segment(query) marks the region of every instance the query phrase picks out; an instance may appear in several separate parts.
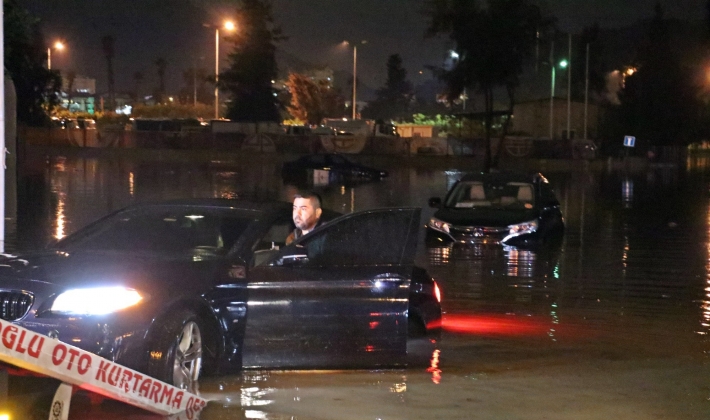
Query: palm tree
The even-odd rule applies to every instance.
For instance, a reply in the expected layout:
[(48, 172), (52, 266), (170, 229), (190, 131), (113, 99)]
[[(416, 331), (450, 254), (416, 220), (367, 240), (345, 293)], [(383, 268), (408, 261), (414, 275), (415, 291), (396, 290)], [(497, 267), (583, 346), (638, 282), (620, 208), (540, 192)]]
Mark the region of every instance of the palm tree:
[(159, 85), (155, 97), (157, 103), (163, 103), (163, 96), (165, 92), (165, 73), (167, 65), (167, 61), (161, 57), (154, 62), (157, 67), (157, 71), (159, 79)]
[(108, 103), (110, 111), (115, 111), (115, 95), (114, 84), (113, 65), (112, 61), (114, 56), (114, 38), (110, 35), (106, 35), (101, 38), (103, 52), (107, 61), (108, 81), (108, 94), (109, 98)]
[(142, 84), (144, 80), (144, 75), (142, 72), (138, 71), (133, 73), (133, 78), (135, 85), (134, 95), (136, 100), (139, 96), (140, 92), (140, 87)]

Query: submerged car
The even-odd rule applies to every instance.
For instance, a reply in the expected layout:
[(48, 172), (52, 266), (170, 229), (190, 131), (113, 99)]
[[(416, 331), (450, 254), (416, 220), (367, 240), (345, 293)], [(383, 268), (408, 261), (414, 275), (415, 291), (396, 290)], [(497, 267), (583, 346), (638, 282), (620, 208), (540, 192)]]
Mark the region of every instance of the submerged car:
[(418, 208), (383, 209), (338, 216), (286, 247), (283, 242), (292, 228), (290, 203), (254, 203), (235, 200), (207, 199), (135, 205), (109, 215), (37, 253), (4, 257), (0, 265), (1, 318), (40, 333), (45, 334), (181, 387), (191, 389), (201, 373), (227, 373), (244, 368), (332, 368), (401, 366), (405, 361), (408, 334), (434, 332), (441, 317), (440, 292), (433, 278), (413, 264), (420, 213)]
[(541, 245), (559, 243), (564, 232), (564, 222), (559, 203), (546, 178), (539, 173), (531, 175), (501, 172), (493, 173), (467, 174), (452, 187), (442, 202), (440, 198), (434, 197), (429, 200), (429, 205), (437, 209), (427, 226), (427, 244), (432, 245), (451, 243), (476, 244), (499, 244), (521, 248), (536, 247)]
[(305, 155), (295, 161), (283, 163), (282, 176), (285, 181), (303, 185), (307, 184), (311, 185), (348, 184), (378, 180), (388, 177), (388, 172), (359, 164), (341, 154), (335, 153)]

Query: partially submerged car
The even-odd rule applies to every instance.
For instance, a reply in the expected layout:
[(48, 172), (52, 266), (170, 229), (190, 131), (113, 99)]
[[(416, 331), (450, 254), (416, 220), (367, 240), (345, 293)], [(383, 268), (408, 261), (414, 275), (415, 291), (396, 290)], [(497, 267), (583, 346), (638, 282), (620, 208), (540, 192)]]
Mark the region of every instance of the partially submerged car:
[(455, 183), (442, 202), (440, 198), (434, 197), (429, 200), (429, 205), (437, 209), (427, 226), (427, 244), (436, 245), (450, 243), (475, 244), (499, 244), (516, 247), (524, 248), (560, 242), (564, 229), (564, 222), (559, 203), (546, 178), (538, 173), (530, 175), (504, 172), (490, 173), (468, 174)]
[(388, 172), (360, 164), (339, 153), (324, 153), (303, 156), (295, 161), (283, 163), (282, 176), (285, 181), (294, 183), (298, 185), (310, 185), (351, 184), (363, 182), (380, 180), (388, 176)]
[(433, 278), (413, 264), (420, 208), (379, 209), (339, 216), (286, 247), (283, 242), (292, 228), (290, 203), (256, 203), (233, 200), (194, 200), (134, 205), (110, 215), (57, 242), (41, 252), (14, 256), (4, 255), (0, 267), (1, 318), (71, 344), (180, 387), (192, 388), (202, 373), (228, 373), (244, 368), (331, 368), (399, 366), (405, 364), (408, 334), (434, 332), (441, 319), (440, 292)]

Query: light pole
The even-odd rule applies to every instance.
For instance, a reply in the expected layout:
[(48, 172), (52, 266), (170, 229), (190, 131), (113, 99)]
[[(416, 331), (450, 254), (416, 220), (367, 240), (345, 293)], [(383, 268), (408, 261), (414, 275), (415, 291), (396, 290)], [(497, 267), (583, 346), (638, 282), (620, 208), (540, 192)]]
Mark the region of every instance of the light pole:
[[(215, 119), (219, 119), (219, 86), (218, 88), (219, 72), (219, 27), (215, 27), (215, 80), (214, 103)], [(225, 30), (234, 31), (236, 27), (235, 23), (231, 21), (225, 21), (223, 26)]]
[(572, 67), (571, 69), (572, 61), (572, 35), (570, 32), (568, 35), (568, 67), (567, 71), (568, 75), (567, 92), (567, 125), (566, 129), (567, 135), (567, 140), (571, 140), (570, 130), (571, 130), (570, 122), (571, 120), (571, 79)]
[[(550, 108), (549, 136), (551, 140), (554, 139), (554, 101), (556, 78), (556, 68), (557, 64), (553, 64), (551, 67), (551, 85)], [(559, 62), (560, 68), (564, 68), (568, 67), (568, 62), (565, 58)], [(569, 86), (568, 88), (568, 97), (569, 95)], [(568, 121), (569, 119), (569, 111), (568, 113)], [(552, 60), (552, 53), (551, 58)]]
[(63, 50), (64, 48), (64, 44), (60, 41), (56, 41), (53, 45), (53, 46), (47, 48), (47, 69), (51, 71), (51, 53), (53, 47), (57, 50)]
[[(357, 94), (357, 43), (353, 43), (353, 75), (352, 98), (352, 118), (354, 121), (357, 117), (356, 92)], [(347, 40), (343, 43), (348, 46), (351, 43)], [(366, 40), (362, 40), (359, 44), (366, 44), (367, 42)]]

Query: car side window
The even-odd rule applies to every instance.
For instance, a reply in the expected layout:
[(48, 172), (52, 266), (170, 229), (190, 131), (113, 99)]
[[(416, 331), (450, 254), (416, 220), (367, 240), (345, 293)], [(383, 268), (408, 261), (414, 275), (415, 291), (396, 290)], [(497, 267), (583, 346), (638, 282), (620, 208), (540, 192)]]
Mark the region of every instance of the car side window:
[(355, 218), (343, 220), (319, 232), (314, 232), (298, 244), (305, 249), (308, 259), (308, 265), (327, 266), (344, 266), (396, 264), (400, 263), (407, 241), (397, 241), (396, 245), (392, 246), (393, 242), (392, 237), (397, 237), (409, 229), (409, 222), (406, 218), (398, 217), (396, 213), (373, 213)]
[(252, 248), (254, 253), (252, 263), (256, 266), (261, 265), (267, 261), (277, 253), (285, 244), (286, 239), (293, 230), (294, 228), (293, 222), (289, 219), (282, 219), (276, 221), (261, 238), (256, 241)]

